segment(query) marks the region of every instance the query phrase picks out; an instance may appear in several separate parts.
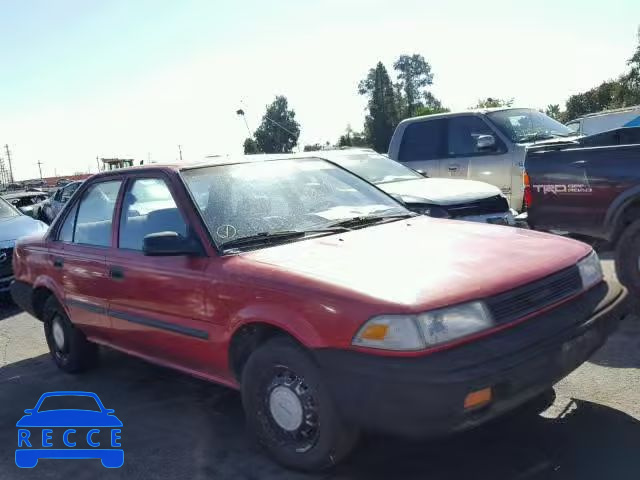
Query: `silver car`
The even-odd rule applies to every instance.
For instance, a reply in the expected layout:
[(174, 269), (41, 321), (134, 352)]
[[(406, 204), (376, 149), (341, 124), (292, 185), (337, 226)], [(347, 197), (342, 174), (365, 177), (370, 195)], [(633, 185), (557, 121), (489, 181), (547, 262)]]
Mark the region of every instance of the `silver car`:
[(391, 140), (388, 153), (389, 157), (433, 177), (476, 180), (489, 183), (499, 188), (509, 201), (511, 207), (519, 211), (523, 205), (523, 171), (526, 147), (534, 143), (559, 141), (578, 134), (537, 110), (524, 108), (495, 108), (453, 113), (438, 114), (407, 119), (398, 124)]
[(48, 224), (51, 223), (83, 182), (79, 181), (75, 182), (72, 182), (58, 189), (55, 194), (43, 203), (40, 208), (38, 218)]

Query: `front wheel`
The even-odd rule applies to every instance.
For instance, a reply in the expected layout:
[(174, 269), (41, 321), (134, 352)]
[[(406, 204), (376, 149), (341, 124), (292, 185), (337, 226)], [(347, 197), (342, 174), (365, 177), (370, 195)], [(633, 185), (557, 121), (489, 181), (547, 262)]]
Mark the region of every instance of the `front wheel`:
[(358, 430), (344, 422), (340, 417), (332, 399), (321, 377), (319, 369), (307, 353), (293, 341), (281, 336), (267, 342), (252, 353), (242, 373), (242, 398), (248, 424), (258, 440), (277, 461), (287, 467), (305, 471), (318, 471), (333, 466), (349, 454), (357, 442)]
[(636, 294), (640, 293), (640, 219), (630, 225), (625, 229), (617, 243), (615, 251), (615, 262), (617, 274), (622, 284), (626, 286), (632, 294)]

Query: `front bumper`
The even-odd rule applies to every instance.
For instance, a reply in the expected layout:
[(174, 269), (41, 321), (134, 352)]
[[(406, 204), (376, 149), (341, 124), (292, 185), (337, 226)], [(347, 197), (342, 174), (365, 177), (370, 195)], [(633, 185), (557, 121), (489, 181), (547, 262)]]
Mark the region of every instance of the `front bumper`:
[[(628, 313), (626, 291), (616, 283), (603, 283), (576, 298), (520, 324), (474, 342), (420, 357), (390, 357), (345, 350), (319, 349), (315, 353), (333, 397), (344, 419), (365, 429), (408, 436), (425, 437), (436, 436), (472, 428), (514, 409), (542, 393), (583, 363), (602, 345), (621, 319)], [(465, 397), (470, 393), (487, 387), (492, 387), (493, 401), (486, 406), (475, 410), (463, 408)]]
[(8, 277), (4, 277), (0, 278), (0, 293), (4, 293), (9, 292), (10, 288), (10, 286), (14, 278), (13, 276), (6, 276)]
[(31, 285), (25, 282), (19, 281), (13, 281), (10, 286), (11, 296), (14, 302), (21, 308), (35, 317), (37, 317), (34, 307), (33, 300), (33, 289)]

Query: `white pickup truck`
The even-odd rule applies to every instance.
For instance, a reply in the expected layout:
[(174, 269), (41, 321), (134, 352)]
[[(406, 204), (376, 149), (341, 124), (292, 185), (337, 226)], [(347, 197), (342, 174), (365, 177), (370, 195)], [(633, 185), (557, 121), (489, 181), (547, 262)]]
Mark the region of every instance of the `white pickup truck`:
[(578, 135), (565, 126), (536, 110), (525, 108), (495, 108), (452, 113), (446, 113), (406, 119), (398, 125), (391, 139), (388, 156), (430, 177), (455, 178), (477, 180), (497, 186), (508, 199), (511, 207), (518, 211), (522, 210), (524, 190), (523, 177), (524, 160), (527, 146), (536, 143), (564, 140), (568, 137)]

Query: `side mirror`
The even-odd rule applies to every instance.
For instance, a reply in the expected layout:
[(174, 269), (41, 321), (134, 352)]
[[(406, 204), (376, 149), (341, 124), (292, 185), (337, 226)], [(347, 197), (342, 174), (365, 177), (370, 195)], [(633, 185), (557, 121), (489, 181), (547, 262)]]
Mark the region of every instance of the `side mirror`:
[(113, 409), (105, 409), (105, 412), (103, 413), (109, 414), (107, 415), (112, 414), (116, 411)]
[(169, 256), (198, 255), (202, 254), (201, 248), (197, 241), (190, 238), (186, 238), (176, 232), (167, 231), (163, 232), (153, 233), (144, 237), (143, 244), (143, 253), (148, 256)]
[(24, 413), (28, 414), (32, 414), (34, 411), (34, 409), (26, 409), (25, 408)]
[(496, 145), (496, 141), (494, 135), (479, 135), (476, 141), (478, 150), (487, 150), (494, 149)]
[(415, 171), (424, 177), (428, 178), (428, 177), (427, 173), (424, 170), (418, 169)]

